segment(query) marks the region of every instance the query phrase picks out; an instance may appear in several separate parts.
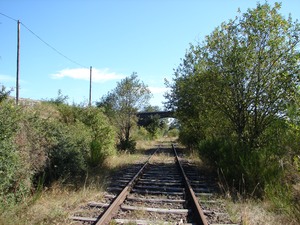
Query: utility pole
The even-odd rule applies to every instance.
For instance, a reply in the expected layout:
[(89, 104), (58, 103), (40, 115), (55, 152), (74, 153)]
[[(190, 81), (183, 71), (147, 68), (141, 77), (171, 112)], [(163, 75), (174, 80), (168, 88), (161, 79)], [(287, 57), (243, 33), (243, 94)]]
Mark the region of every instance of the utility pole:
[(92, 90), (92, 66), (90, 66), (90, 81), (89, 96), (89, 106), (91, 106), (91, 100), (92, 96), (91, 98)]
[(16, 105), (18, 105), (19, 101), (19, 73), (20, 57), (20, 22), (18, 19), (17, 24), (17, 63), (16, 80)]

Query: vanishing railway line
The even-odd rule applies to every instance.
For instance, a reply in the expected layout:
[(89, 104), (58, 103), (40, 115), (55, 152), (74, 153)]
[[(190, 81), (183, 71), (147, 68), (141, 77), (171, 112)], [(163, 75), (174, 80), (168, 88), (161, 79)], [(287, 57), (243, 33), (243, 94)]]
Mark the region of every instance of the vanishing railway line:
[(169, 147), (160, 146), (148, 159), (145, 164), (138, 164), (119, 173), (114, 176), (108, 190), (107, 194), (102, 202), (91, 202), (82, 211), (71, 217), (73, 221), (72, 224), (92, 224), (96, 225), (103, 224), (205, 224), (233, 224), (225, 211), (221, 201), (215, 197), (218, 189), (215, 180), (210, 176), (206, 176), (199, 171), (196, 166), (178, 156), (175, 146)]

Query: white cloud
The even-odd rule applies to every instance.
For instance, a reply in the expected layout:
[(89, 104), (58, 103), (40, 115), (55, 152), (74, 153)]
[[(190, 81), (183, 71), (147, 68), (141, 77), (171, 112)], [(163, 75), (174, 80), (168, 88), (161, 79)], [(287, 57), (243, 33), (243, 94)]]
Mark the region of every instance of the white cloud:
[[(78, 68), (76, 69), (64, 69), (55, 74), (50, 75), (54, 79), (61, 79), (65, 77), (68, 77), (74, 79), (85, 80), (89, 80), (90, 78), (90, 69), (88, 68)], [(92, 81), (95, 82), (104, 82), (110, 80), (114, 80), (121, 79), (125, 77), (123, 74), (119, 74), (112, 72), (110, 72), (108, 68), (103, 69), (99, 69), (93, 68), (92, 71)]]
[(163, 94), (169, 90), (169, 88), (163, 87), (148, 87), (150, 90), (152, 94)]

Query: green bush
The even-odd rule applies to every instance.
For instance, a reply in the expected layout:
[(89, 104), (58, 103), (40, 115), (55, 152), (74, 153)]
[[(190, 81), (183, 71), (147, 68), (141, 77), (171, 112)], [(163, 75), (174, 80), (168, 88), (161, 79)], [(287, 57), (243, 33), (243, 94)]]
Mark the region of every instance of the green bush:
[(125, 139), (121, 139), (118, 145), (117, 146), (117, 147), (119, 150), (128, 151), (132, 153), (135, 152), (136, 148), (136, 141), (132, 139), (127, 140)]
[(152, 136), (147, 130), (147, 129), (142, 126), (134, 130), (133, 137), (133, 139), (137, 140), (146, 141), (152, 140)]
[[(73, 123), (68, 125), (63, 122), (58, 118), (51, 117), (46, 119), (41, 119), (40, 126), (38, 129), (40, 134), (43, 136), (43, 140), (39, 139), (41, 141), (46, 145), (44, 150), (46, 155), (45, 169), (40, 173), (38, 177), (45, 175), (45, 182), (49, 183), (50, 182), (62, 178), (66, 178), (69, 176), (73, 176), (82, 174), (87, 168), (87, 161), (89, 153), (91, 138), (91, 132), (89, 128), (79, 121)], [(39, 137), (37, 134), (34, 136)]]
[(170, 129), (167, 134), (168, 134), (169, 137), (178, 137), (179, 135), (179, 130), (176, 128), (172, 128), (174, 129)]
[(57, 104), (56, 106), (59, 113), (58, 119), (62, 124), (66, 124), (70, 127), (80, 123), (82, 124), (82, 128), (77, 131), (80, 132), (88, 132), (83, 136), (89, 141), (88, 148), (88, 152), (84, 151), (86, 163), (90, 163), (90, 166), (95, 166), (101, 164), (107, 156), (115, 154), (115, 132), (113, 128), (110, 124), (108, 118), (104, 114), (101, 109), (92, 107), (85, 108), (85, 107), (75, 105), (71, 106), (64, 104)]
[(114, 129), (110, 124), (109, 119), (104, 115), (103, 111), (99, 108), (90, 107), (88, 108), (77, 108), (78, 112), (77, 118), (88, 127), (91, 131), (91, 135), (92, 141), (91, 143), (90, 162), (94, 162), (91, 164), (95, 165), (96, 161), (95, 161), (97, 157), (100, 165), (107, 156), (116, 154), (115, 144), (116, 138), (116, 133)]
[(10, 94), (12, 90), (13, 89), (9, 90), (6, 90), (6, 87), (0, 84), (0, 103), (7, 99)]
[(15, 138), (17, 133), (19, 129), (19, 123), (22, 117), (22, 113), (20, 112), (20, 108), (15, 106), (13, 102), (5, 101), (0, 103), (0, 181), (0, 202), (2, 207), (18, 202), (24, 198), (29, 192), (31, 187), (30, 182), (31, 174), (22, 160), (22, 154), (18, 150), (15, 144)]
[(201, 140), (203, 140), (204, 136), (202, 131), (201, 133), (201, 130), (195, 129), (195, 128), (183, 123), (180, 127), (179, 137), (179, 141), (190, 149), (197, 148)]
[(104, 152), (102, 151), (103, 147), (102, 143), (98, 141), (94, 140), (91, 143), (90, 154), (89, 161), (89, 165), (93, 167), (97, 166), (102, 162), (103, 162), (106, 157)]
[(238, 145), (227, 140), (222, 140), (212, 139), (210, 140), (205, 140), (200, 142), (198, 150), (201, 157), (203, 157), (222, 171), (222, 176), (224, 176), (227, 184), (228, 184), (241, 194), (249, 194), (259, 196), (263, 195), (266, 185), (277, 180), (282, 178), (283, 170), (280, 166), (278, 156), (272, 154), (270, 148), (263, 148), (252, 150), (246, 146)]
[(4, 207), (9, 204), (14, 204), (20, 201), (36, 188), (43, 182), (47, 184), (59, 179), (64, 180), (85, 174), (89, 166), (93, 166), (100, 165), (107, 156), (115, 153), (115, 132), (113, 128), (109, 123), (108, 119), (99, 108), (87, 108), (76, 106), (69, 106), (62, 103), (58, 104), (40, 103), (29, 106), (15, 106), (14, 102), (5, 101), (0, 102), (0, 201), (0, 205)]

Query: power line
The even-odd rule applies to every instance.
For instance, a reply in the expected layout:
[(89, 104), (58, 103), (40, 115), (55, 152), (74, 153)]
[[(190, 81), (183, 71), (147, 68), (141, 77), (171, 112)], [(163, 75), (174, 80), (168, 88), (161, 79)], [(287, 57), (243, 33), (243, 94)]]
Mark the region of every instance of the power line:
[[(38, 35), (25, 25), (24, 23), (20, 22), (23, 27), (25, 28), (33, 35), (37, 38), (48, 47), (50, 48), (58, 54), (66, 59), (71, 62), (81, 67), (86, 68), (90, 68), (86, 66), (85, 66), (70, 58), (66, 56), (66, 55), (59, 51), (54, 47), (44, 40)], [(16, 22), (18, 22), (19, 21), (7, 15), (0, 12), (0, 14)]]
[(75, 64), (76, 64), (81, 67), (88, 68), (87, 66), (83, 66), (83, 65), (74, 60), (73, 60), (62, 53), (55, 48), (45, 41), (39, 36), (30, 29), (23, 23), (21, 21), (21, 25), (24, 27), (37, 38), (46, 45), (58, 54), (65, 58), (71, 62)]
[(0, 12), (0, 14), (4, 16), (4, 17), (8, 17), (7, 18), (16, 22), (19, 21), (7, 15)]

